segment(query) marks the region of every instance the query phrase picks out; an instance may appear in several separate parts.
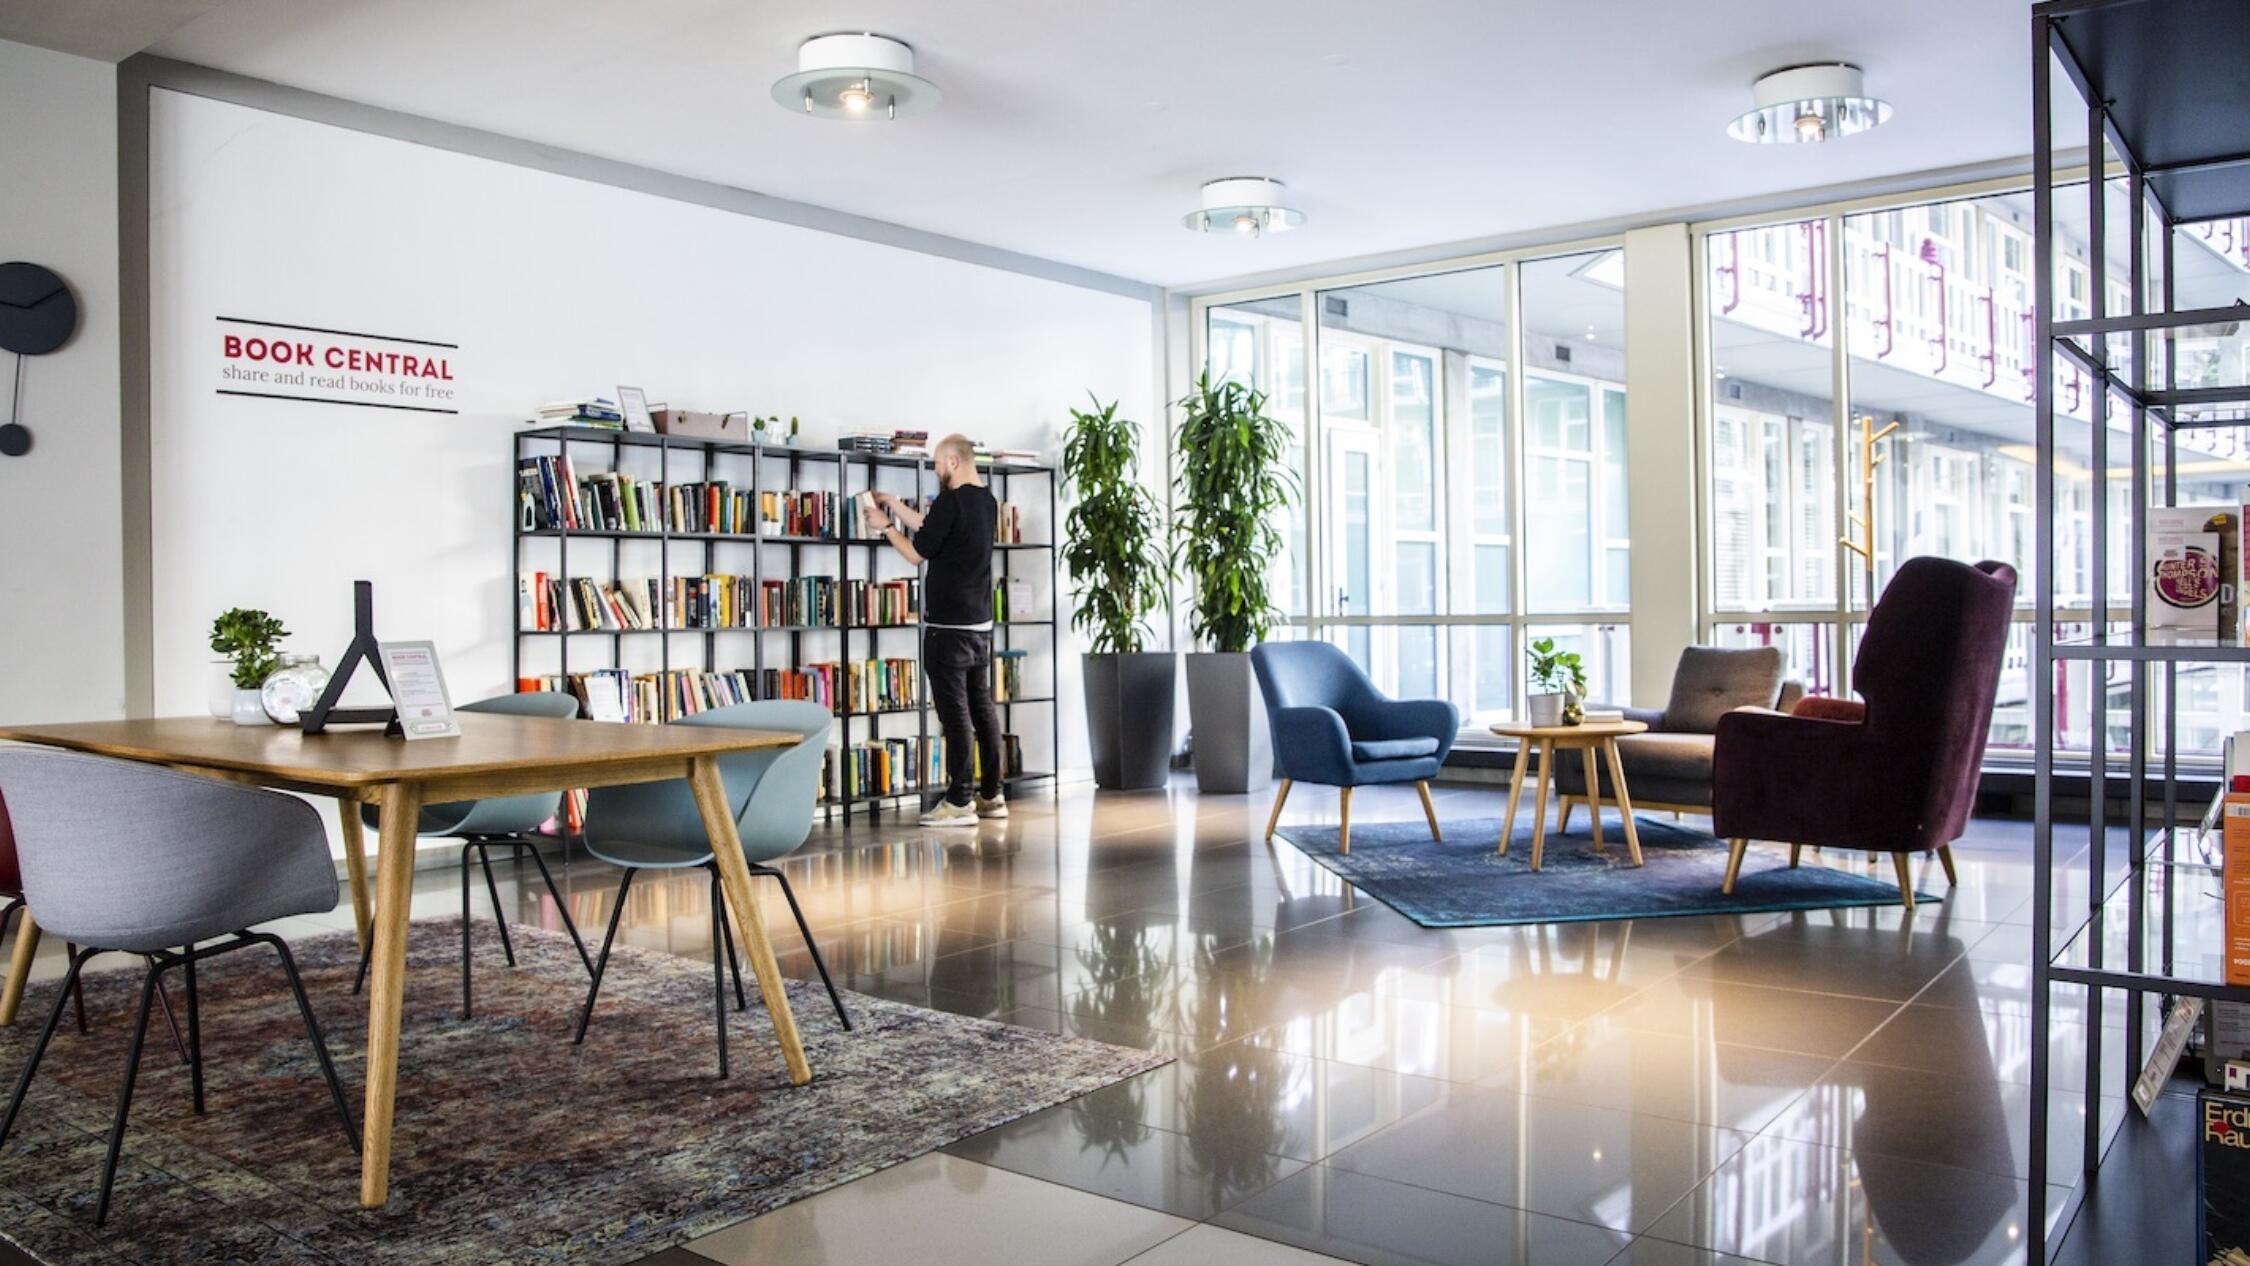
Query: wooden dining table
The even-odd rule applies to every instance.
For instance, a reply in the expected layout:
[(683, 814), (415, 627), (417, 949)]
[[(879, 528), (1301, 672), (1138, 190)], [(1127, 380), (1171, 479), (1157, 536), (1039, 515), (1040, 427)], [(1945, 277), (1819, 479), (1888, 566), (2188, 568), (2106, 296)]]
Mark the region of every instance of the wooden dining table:
[[(387, 1203), (408, 925), (420, 808), (427, 804), (680, 779), (688, 780), (708, 833), (739, 942), (745, 945), (792, 1084), (804, 1085), (812, 1075), (759, 907), (717, 761), (730, 753), (791, 746), (803, 740), (796, 733), (692, 726), (603, 724), (557, 719), (464, 713), (458, 737), (405, 741), (372, 729), (335, 729), (309, 736), (292, 727), (244, 726), (203, 717), (0, 726), (0, 738), (160, 765), (246, 784), (331, 798), (339, 802), (345, 859), (359, 937), (374, 944), (366, 1058), (361, 1204), (376, 1209)], [(372, 894), (360, 810), (364, 803), (379, 807), (379, 846)], [(0, 1008), (0, 1025), (12, 1021), (23, 972), (16, 972)], [(16, 957), (25, 961), (38, 933), (27, 919)]]

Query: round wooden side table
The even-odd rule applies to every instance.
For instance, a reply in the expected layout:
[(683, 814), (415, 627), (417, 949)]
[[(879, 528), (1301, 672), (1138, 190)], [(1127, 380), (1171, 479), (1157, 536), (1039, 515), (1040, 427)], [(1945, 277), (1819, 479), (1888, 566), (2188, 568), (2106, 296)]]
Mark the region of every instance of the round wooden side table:
[(1638, 720), (1544, 727), (1504, 723), (1489, 726), (1494, 735), (1516, 739), (1518, 744), (1498, 852), (1507, 855), (1533, 745), (1540, 749), (1540, 776), (1535, 805), (1531, 868), (1535, 873), (1541, 869), (1546, 828), (1545, 814), (1549, 789), (1555, 782), (1557, 751), (1577, 750), (1583, 763), (1592, 823), (1593, 848), (1598, 854), (1604, 847), (1599, 775), (1595, 756), (1598, 749), (1611, 774), (1614, 803), (1619, 810), (1632, 864), (1637, 867), (1644, 864), (1616, 739), (1647, 731), (1647, 724)]

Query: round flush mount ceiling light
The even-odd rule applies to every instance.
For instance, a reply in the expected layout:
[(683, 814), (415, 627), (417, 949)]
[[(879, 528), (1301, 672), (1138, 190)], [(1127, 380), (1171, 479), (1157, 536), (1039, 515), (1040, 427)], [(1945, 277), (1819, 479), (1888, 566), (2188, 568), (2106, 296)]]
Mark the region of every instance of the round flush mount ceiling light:
[(1867, 131), (1889, 120), (1893, 111), (1889, 103), (1866, 95), (1860, 67), (1846, 63), (1825, 63), (1784, 68), (1761, 77), (1753, 86), (1755, 108), (1734, 119), (1727, 130), (1735, 139), (1750, 143), (1815, 143)]
[(1284, 204), (1286, 189), (1282, 182), (1264, 177), (1233, 177), (1206, 182), (1202, 187), (1200, 209), (1185, 216), (1183, 222), (1188, 229), (1208, 233), (1232, 233), (1253, 237), (1282, 232), (1301, 226), (1306, 220), (1302, 211)]
[(935, 83), (914, 74), (914, 50), (902, 41), (870, 33), (832, 33), (807, 39), (799, 48), (797, 72), (777, 80), (771, 92), (776, 102), (789, 109), (818, 117), (851, 120), (891, 119), (935, 108), (942, 96)]

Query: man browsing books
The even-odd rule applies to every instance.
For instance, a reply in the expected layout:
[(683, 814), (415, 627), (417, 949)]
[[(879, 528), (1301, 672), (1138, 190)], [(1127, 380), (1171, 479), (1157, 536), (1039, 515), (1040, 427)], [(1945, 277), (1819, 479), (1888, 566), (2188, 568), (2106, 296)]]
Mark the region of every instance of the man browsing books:
[[(948, 786), (944, 798), (923, 813), (921, 823), (930, 826), (974, 825), (978, 819), (1007, 817), (1001, 782), (1002, 736), (991, 688), (993, 613), (992, 559), (999, 506), (977, 471), (971, 441), (955, 433), (937, 442), (931, 456), (941, 491), (926, 512), (917, 511), (889, 493), (876, 491), (862, 515), (909, 563), (926, 566), (922, 609), (924, 670), (944, 738)], [(981, 766), (981, 776), (972, 796), (972, 767)]]

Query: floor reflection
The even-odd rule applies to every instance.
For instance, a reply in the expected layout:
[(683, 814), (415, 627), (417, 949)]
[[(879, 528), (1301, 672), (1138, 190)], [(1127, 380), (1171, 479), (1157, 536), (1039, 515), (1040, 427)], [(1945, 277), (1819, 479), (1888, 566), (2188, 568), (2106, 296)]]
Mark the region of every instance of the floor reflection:
[[(1114, 1201), (1118, 1245), (1155, 1243), (1196, 1219), (1354, 1261), (1607, 1263), (1690, 1261), (1973, 1263), (2008, 1261), (2027, 1220), (2029, 828), (1981, 821), (1958, 850), (1963, 884), (1945, 903), (1896, 908), (1452, 930), (1422, 930), (1286, 845), (1261, 841), (1264, 802), (1175, 790), (1110, 798), (1079, 788), (1017, 804), (1010, 820), (947, 836), (892, 819), (825, 826), (785, 868), (838, 983), (877, 996), (1176, 1054), (1176, 1063), (953, 1145), (931, 1175), (1005, 1171)], [(647, 875), (629, 894), (621, 935), (630, 944), (699, 958), (708, 952), (707, 884)], [(883, 1187), (863, 1181), (820, 1196), (775, 1228), (803, 1251), (883, 1213)], [(566, 870), (571, 918), (600, 928), (616, 896), (616, 875), (579, 857)], [(928, 1219), (1009, 1217), (952, 1179), (911, 1186)], [(774, 884), (758, 891), (785, 972), (810, 979), (815, 969)], [(559, 928), (560, 914), (530, 871), (502, 887), (511, 918)], [(2076, 1086), (2089, 1016), (2058, 1006), (2057, 1078)], [(1362, 820), (1420, 818), (1413, 793), (1368, 789), (1353, 805)], [(1500, 792), (1443, 788), (1441, 817), (1493, 816)], [(458, 891), (442, 873), (417, 883), (417, 917), (457, 912)], [(2119, 1068), (2123, 1020), (2112, 1011), (2099, 1021), (2107, 1071)], [(2059, 1136), (2074, 1147), (2079, 1101), (2063, 1095)], [(1861, 858), (1827, 856), (1806, 863), (1864, 869)]]

